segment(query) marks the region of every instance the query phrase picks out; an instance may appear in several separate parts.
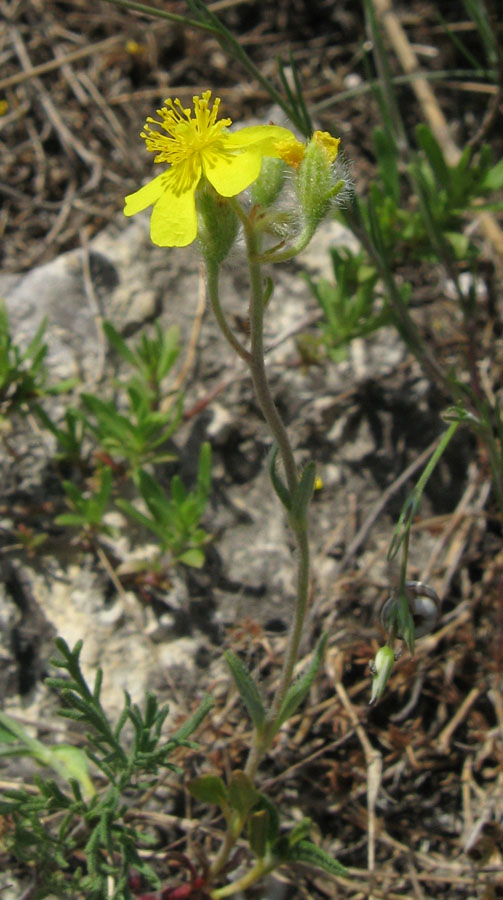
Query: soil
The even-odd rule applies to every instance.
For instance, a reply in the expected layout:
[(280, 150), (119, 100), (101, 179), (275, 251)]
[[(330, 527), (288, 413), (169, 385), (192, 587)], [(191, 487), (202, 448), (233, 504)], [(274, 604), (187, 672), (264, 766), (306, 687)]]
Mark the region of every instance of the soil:
[[(322, 482), (312, 507), (313, 584), (304, 652), (308, 655), (323, 630), (330, 634), (324, 664), (306, 705), (281, 732), (261, 771), (261, 787), (277, 802), (288, 824), (310, 815), (316, 841), (348, 867), (349, 877), (330, 878), (308, 869), (282, 870), (256, 897), (496, 900), (503, 895), (503, 566), (501, 532), (484, 449), (467, 430), (460, 433), (431, 479), (413, 529), (408, 577), (434, 586), (443, 604), (437, 628), (398, 660), (383, 700), (370, 707), (370, 663), (384, 639), (378, 613), (397, 581), (386, 555), (400, 509), (444, 427), (445, 397), (424, 375), (391, 328), (366, 341), (355, 341), (342, 361), (305, 364), (295, 335), (312, 329), (319, 312), (300, 272), (327, 273), (327, 247), (348, 237), (328, 222), (320, 242), (293, 267), (279, 268), (267, 323), (268, 361), (275, 395), (290, 430), (299, 463), (314, 457)], [(122, 576), (120, 567), (151, 551), (145, 535), (129, 532), (124, 541), (103, 542), (101, 557), (53, 526), (54, 517), (65, 505), (51, 450), (23, 419), (9, 424), (2, 461), (2, 625), (0, 695), (5, 710), (33, 723), (38, 737), (59, 735), (55, 698), (43, 685), (56, 632), (72, 643), (85, 635), (84, 669), (90, 678), (98, 665), (105, 667), (106, 703), (113, 716), (126, 688), (140, 701), (147, 687), (169, 702), (176, 722), (211, 688), (217, 707), (197, 737), (209, 750), (184, 757), (187, 777), (209, 766), (221, 772), (243, 765), (249, 725), (230, 687), (220, 658), (223, 646), (243, 655), (271, 691), (281, 665), (293, 594), (294, 563), (288, 530), (264, 472), (269, 441), (245, 372), (236, 366), (210, 316), (205, 314), (184, 385), (186, 418), (173, 443), (179, 462), (161, 472), (167, 486), (174, 471), (191, 481), (201, 440), (210, 439), (214, 457), (213, 492), (204, 524), (214, 536), (203, 571), (172, 571), (169, 585), (146, 585)], [(146, 117), (168, 94), (189, 100), (210, 85), (236, 123), (270, 118), (270, 101), (261, 85), (225, 56), (214, 38), (103, 3), (80, 0), (0, 0), (0, 101), (7, 101), (0, 123), (0, 218), (2, 283), (17, 338), (29, 337), (34, 307), (47, 303), (53, 369), (61, 377), (79, 374), (97, 387), (121, 375), (116, 359), (101, 358), (89, 293), (121, 332), (132, 337), (148, 322), (179, 323), (184, 341), (193, 335), (201, 286), (197, 254), (191, 249), (167, 255), (149, 244), (148, 219), (127, 223), (121, 215), (123, 197), (151, 174), (151, 163), (138, 136)], [(369, 40), (360, 3), (323, 1), (230, 2), (212, 4), (266, 77), (277, 80), (275, 57), (293, 55), (317, 126), (340, 136), (356, 187), (362, 194), (374, 172), (372, 130), (381, 120), (373, 93), (357, 93), (368, 77)], [(480, 51), (476, 33), (459, 3), (414, 1), (394, 8), (423, 66), (432, 74), (468, 68), (456, 37), (476, 56)], [(431, 81), (457, 146), (484, 138), (502, 156), (501, 98), (484, 79), (453, 77)], [(494, 245), (481, 234), (480, 370), (490, 391), (501, 389), (501, 263)], [(445, 273), (404, 262), (403, 275), (416, 286), (416, 317), (426, 336), (436, 328), (444, 360), (457, 365), (451, 339), (459, 328)], [(226, 301), (230, 314), (242, 316), (245, 273), (238, 257), (225, 268)], [(169, 799), (163, 785), (152, 799), (152, 812), (192, 815), (174, 781)], [(8, 900), (20, 899), (31, 883), (30, 874), (4, 860), (8, 876), (0, 884)], [(409, 84), (396, 93), (410, 140), (422, 113)], [(27, 554), (13, 540), (26, 525), (51, 537), (43, 552)], [(187, 838), (169, 819), (159, 851), (159, 870), (168, 882), (167, 851)], [(197, 851), (209, 850), (216, 819), (205, 813)], [(5, 762), (2, 786), (27, 775)], [(186, 15), (184, 2), (153, 4)], [(401, 74), (399, 62), (390, 51), (392, 72)]]

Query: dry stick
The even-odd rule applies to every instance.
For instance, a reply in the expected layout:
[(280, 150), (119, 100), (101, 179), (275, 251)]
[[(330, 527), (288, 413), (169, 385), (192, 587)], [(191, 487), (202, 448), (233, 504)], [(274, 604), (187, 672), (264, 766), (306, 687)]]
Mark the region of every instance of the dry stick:
[(450, 741), (454, 732), (461, 723), (468, 712), (471, 705), (475, 702), (482, 692), (482, 688), (478, 687), (474, 687), (469, 693), (451, 720), (443, 730), (439, 736), (437, 746), (438, 752), (448, 754)]
[(466, 846), (466, 842), (473, 828), (473, 819), (471, 803), (471, 785), (473, 782), (473, 775), (472, 771), (473, 761), (473, 756), (470, 754), (466, 756), (463, 766), (461, 778), (461, 787), (463, 814), (463, 845)]
[(365, 520), (349, 546), (339, 566), (338, 574), (340, 574), (348, 565), (366, 539), (375, 522), (383, 511), (387, 504), (397, 491), (401, 489), (404, 485), (428, 459), (437, 447), (441, 438), (439, 437), (428, 446), (401, 474), (384, 492), (379, 500), (374, 507), (369, 516)]
[[(484, 805), (475, 823), (472, 827), (464, 842), (464, 849), (465, 853), (472, 849), (483, 835), (483, 830), (485, 825), (493, 821), (498, 821), (503, 810), (503, 774), (500, 770), (495, 784), (488, 789), (488, 795), (484, 796)], [(496, 837), (494, 850), (499, 841), (499, 837)], [(476, 785), (472, 778), (472, 786)]]
[[(473, 524), (470, 517), (461, 524), (457, 538), (453, 543), (444, 561), (445, 573), (439, 588), (439, 595), (442, 599), (446, 595), (453, 577), (459, 569), (459, 564), (465, 549), (466, 543)], [(491, 481), (487, 480), (481, 484), (478, 497), (473, 504), (474, 511), (482, 511), (486, 503), (491, 490)]]
[(96, 170), (101, 170), (101, 159), (86, 149), (82, 142), (77, 139), (73, 133), (62, 120), (48, 92), (39, 78), (33, 77), (33, 67), (27, 49), (19, 32), (15, 27), (10, 27), (10, 34), (15, 51), (22, 66), (28, 76), (32, 78), (34, 87), (37, 92), (40, 103), (57, 134), (63, 146), (67, 153), (75, 153), (87, 164), (91, 166)]
[[(468, 534), (473, 524), (473, 514), (483, 510), (490, 488), (490, 482), (486, 482), (479, 488), (477, 470), (474, 464), (469, 467), (469, 478), (467, 487), (464, 493), (435, 546), (426, 567), (422, 573), (422, 580), (427, 582), (433, 572), (439, 556), (443, 562), (443, 568), (448, 572), (448, 577), (444, 576), (441, 588), (436, 588), (441, 599), (445, 596), (454, 572), (457, 567), (465, 546)], [(454, 537), (458, 531), (454, 554), (450, 549), (446, 565), (445, 548)], [(473, 501), (478, 489), (478, 498)]]
[(72, 179), (68, 184), (62, 201), (60, 209), (50, 229), (34, 252), (29, 255), (28, 260), (28, 264), (30, 267), (45, 254), (51, 244), (54, 242), (66, 223), (72, 208), (72, 204), (76, 194), (77, 188), (76, 182)]
[[(397, 17), (392, 9), (391, 0), (374, 0), (374, 7), (392, 44), (403, 70), (409, 75), (414, 75), (410, 83), (423, 110), (424, 115), (434, 135), (441, 146), (449, 165), (456, 166), (461, 156), (461, 152), (452, 139), (447, 122), (427, 79), (420, 76), (420, 66), (416, 55)], [(482, 229), (499, 257), (503, 261), (503, 232), (494, 217), (489, 213), (482, 213), (479, 218)]]
[(368, 816), (368, 866), (372, 894), (375, 869), (376, 816), (375, 811), (377, 798), (382, 778), (382, 755), (370, 742), (367, 735), (356, 714), (353, 706), (341, 682), (336, 680), (335, 684), (336, 690), (348, 714), (355, 729), (364, 753), (367, 767), (367, 794)]
[[(123, 126), (111, 108), (108, 102), (103, 96), (87, 73), (81, 72), (78, 76), (77, 80), (82, 86), (101, 111), (103, 115), (103, 121), (104, 127), (114, 148), (120, 147), (124, 160), (129, 163), (131, 154), (126, 142)], [(71, 67), (68, 67), (69, 71), (73, 74)]]
[(31, 68), (30, 70), (24, 71), (0, 80), (0, 91), (4, 91), (8, 87), (14, 86), (32, 78), (57, 69), (64, 65), (84, 58), (111, 48), (116, 45), (123, 43), (124, 39), (122, 35), (115, 35), (104, 40), (78, 49), (56, 59), (50, 60), (44, 63)]

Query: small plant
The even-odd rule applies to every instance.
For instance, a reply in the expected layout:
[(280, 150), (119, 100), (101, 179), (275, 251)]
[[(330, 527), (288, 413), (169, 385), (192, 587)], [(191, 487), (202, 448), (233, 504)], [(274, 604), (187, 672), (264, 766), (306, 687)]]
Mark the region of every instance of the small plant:
[(40, 404), (36, 404), (34, 410), (40, 422), (54, 437), (59, 448), (55, 455), (56, 461), (63, 461), (77, 467), (82, 466), (85, 454), (84, 447), (84, 441), (86, 433), (85, 421), (80, 411), (74, 406), (67, 407), (64, 413), (63, 420), (60, 424), (55, 424), (46, 411)]
[(153, 409), (148, 395), (134, 384), (128, 384), (126, 390), (128, 405), (124, 412), (120, 412), (113, 401), (105, 401), (96, 395), (82, 394), (81, 399), (86, 411), (83, 415), (86, 426), (95, 439), (99, 447), (114, 460), (125, 460), (133, 473), (141, 465), (171, 461), (176, 458), (173, 452), (165, 449), (165, 445), (173, 435), (179, 424), (181, 416), (181, 397), (173, 409), (165, 413)]
[(93, 688), (89, 688), (80, 668), (81, 641), (71, 650), (62, 638), (55, 642), (60, 655), (52, 660), (53, 665), (66, 672), (66, 676), (49, 678), (46, 683), (60, 694), (62, 705), (59, 714), (85, 727), (86, 735), (82, 749), (62, 744), (47, 747), (28, 737), (23, 729), (8, 716), (0, 715), (0, 745), (6, 745), (2, 755), (32, 756), (42, 767), (51, 767), (59, 776), (58, 783), (49, 777), (34, 776), (35, 790), (6, 789), (0, 802), (0, 814), (7, 824), (0, 842), (0, 855), (13, 853), (36, 873), (32, 896), (36, 899), (56, 895), (62, 900), (83, 892), (88, 900), (131, 900), (134, 896), (130, 886), (139, 875), (155, 890), (161, 887), (161, 880), (146, 858), (152, 851), (152, 844), (144, 830), (136, 825), (134, 812), (163, 770), (181, 775), (180, 767), (171, 760), (173, 752), (197, 747), (189, 739), (213, 705), (210, 697), (204, 698), (195, 713), (169, 738), (162, 733), (169, 706), (160, 707), (154, 695), (147, 692), (143, 711), (125, 694), (124, 705), (116, 723), (111, 723), (101, 703), (102, 672), (98, 668)]
[[(80, 405), (68, 405), (60, 423), (55, 423), (39, 402), (33, 406), (39, 421), (54, 437), (58, 447), (55, 458), (59, 465), (72, 466), (72, 473), (82, 478), (87, 473), (86, 483), (79, 484), (77, 479), (62, 481), (70, 511), (56, 515), (55, 524), (79, 529), (85, 542), (116, 534), (103, 520), (113, 501), (132, 518), (156, 535), (161, 546), (157, 563), (145, 563), (165, 570), (167, 566), (180, 563), (200, 568), (204, 561), (204, 547), (210, 538), (200, 524), (209, 494), (211, 478), (211, 454), (209, 444), (201, 449), (196, 489), (186, 489), (178, 474), (172, 477), (169, 498), (154, 475), (144, 467), (176, 461), (176, 453), (167, 445), (181, 422), (183, 397), (178, 391), (169, 396), (169, 378), (180, 351), (178, 327), (173, 327), (164, 332), (156, 322), (153, 335), (143, 334), (135, 346), (130, 347), (110, 323), (106, 322), (103, 327), (109, 343), (127, 366), (126, 376), (116, 384), (116, 396), (109, 400), (88, 392), (80, 395)], [(149, 512), (145, 515), (133, 504), (117, 496), (124, 485), (132, 482)]]
[(71, 508), (71, 512), (58, 515), (55, 520), (56, 524), (75, 527), (79, 528), (86, 537), (94, 537), (99, 534), (111, 535), (113, 531), (103, 520), (109, 504), (113, 483), (112, 471), (109, 467), (105, 466), (98, 471), (99, 482), (97, 488), (90, 493), (81, 491), (73, 482), (64, 481), (63, 485), (67, 496), (67, 500)]
[(175, 432), (181, 420), (183, 399), (181, 393), (173, 397), (173, 401), (165, 411), (161, 410), (161, 398), (165, 398), (165, 381), (171, 372), (180, 352), (178, 327), (173, 327), (164, 332), (156, 322), (153, 338), (143, 334), (136, 346), (131, 349), (110, 323), (106, 322), (103, 328), (110, 345), (128, 365), (132, 371), (125, 381), (119, 382), (119, 398), (105, 400), (93, 394), (83, 393), (81, 399), (85, 410), (81, 414), (86, 428), (92, 435), (104, 453), (116, 461), (124, 460), (132, 475), (142, 466), (175, 460), (176, 456), (166, 445)]
[(104, 322), (103, 329), (110, 345), (131, 368), (134, 374), (127, 380), (127, 385), (147, 394), (149, 403), (152, 410), (158, 409), (161, 403), (166, 398), (165, 382), (180, 354), (180, 347), (179, 328), (175, 325), (164, 332), (158, 322), (154, 322), (154, 332), (153, 336), (143, 333), (136, 347), (130, 348), (110, 322)]
[(381, 296), (377, 293), (378, 274), (374, 266), (370, 265), (361, 251), (355, 254), (347, 248), (338, 249), (332, 248), (330, 252), (334, 276), (334, 282), (323, 279), (315, 280), (305, 277), (324, 314), (320, 327), (322, 334), (321, 340), (331, 358), (337, 361), (344, 354), (347, 344), (356, 337), (361, 337), (371, 334), (390, 321), (390, 312)]
[(0, 419), (6, 419), (15, 412), (26, 413), (38, 398), (45, 395), (65, 392), (75, 384), (74, 379), (62, 381), (55, 385), (49, 386), (47, 382), (47, 372), (45, 361), (48, 349), (43, 339), (47, 324), (46, 320), (42, 321), (35, 335), (24, 350), (13, 341), (10, 333), (8, 316), (5, 304), (0, 301)]
[(162, 556), (168, 552), (174, 562), (199, 568), (203, 565), (205, 557), (203, 548), (210, 538), (200, 524), (207, 503), (211, 481), (211, 446), (206, 443), (200, 449), (197, 483), (194, 490), (188, 491), (179, 476), (175, 475), (171, 480), (170, 487), (171, 496), (167, 495), (155, 477), (143, 469), (138, 470), (136, 481), (140, 495), (147, 508), (148, 514), (143, 513), (126, 500), (118, 500), (117, 505), (132, 518), (157, 536)]

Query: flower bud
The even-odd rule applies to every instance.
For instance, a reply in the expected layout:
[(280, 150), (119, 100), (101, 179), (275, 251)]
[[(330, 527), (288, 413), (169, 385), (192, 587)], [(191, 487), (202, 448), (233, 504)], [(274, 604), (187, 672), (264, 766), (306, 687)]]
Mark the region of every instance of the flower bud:
[(226, 258), (236, 239), (239, 227), (238, 219), (228, 200), (215, 192), (207, 183), (201, 190), (196, 193), (196, 204), (198, 220), (198, 228), (197, 235), (202, 254), (208, 262), (218, 266)]
[(319, 223), (327, 214), (334, 198), (344, 185), (342, 180), (334, 182), (334, 173), (333, 164), (336, 158), (340, 141), (325, 132), (315, 132), (306, 149), (298, 170), (297, 183), (297, 192), (304, 215), (310, 228), (314, 231)]
[(270, 157), (263, 157), (260, 173), (256, 181), (251, 185), (251, 198), (253, 203), (267, 209), (272, 205), (279, 195), (283, 186), (285, 169), (286, 167), (283, 160)]
[(379, 650), (371, 667), (373, 673), (372, 690), (369, 705), (373, 705), (382, 695), (392, 670), (395, 659), (395, 655), (391, 647), (386, 645)]

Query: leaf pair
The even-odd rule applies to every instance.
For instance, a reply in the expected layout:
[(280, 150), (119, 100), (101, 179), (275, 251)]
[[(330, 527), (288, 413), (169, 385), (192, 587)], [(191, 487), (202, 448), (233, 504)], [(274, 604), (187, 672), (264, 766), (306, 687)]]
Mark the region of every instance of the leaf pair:
[[(273, 721), (268, 723), (268, 742), (270, 742), (281, 726), (296, 710), (306, 697), (322, 662), (327, 637), (325, 633), (320, 639), (317, 645), (310, 664), (305, 673), (290, 686), (277, 717)], [(225, 658), (237, 688), (245, 706), (256, 729), (260, 733), (264, 728), (266, 721), (266, 712), (256, 684), (252, 676), (237, 656), (229, 651), (225, 651)]]

